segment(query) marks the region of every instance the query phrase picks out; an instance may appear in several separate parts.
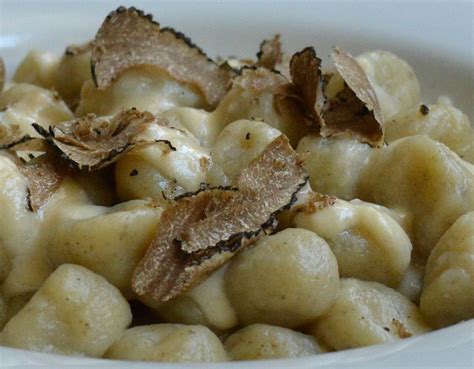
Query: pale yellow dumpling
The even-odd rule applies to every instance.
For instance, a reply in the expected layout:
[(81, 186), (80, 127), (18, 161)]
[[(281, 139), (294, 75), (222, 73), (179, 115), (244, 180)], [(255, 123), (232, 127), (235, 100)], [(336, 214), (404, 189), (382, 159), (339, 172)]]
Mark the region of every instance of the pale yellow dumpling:
[(76, 112), (80, 116), (90, 113), (94, 113), (98, 115), (112, 115), (116, 114), (122, 110), (134, 107), (140, 110), (144, 110), (156, 114), (177, 106), (188, 106), (200, 108), (205, 107), (204, 99), (201, 95), (188, 86), (175, 80), (165, 73), (156, 68), (144, 66), (130, 68), (122, 74), (118, 79), (104, 90), (97, 89), (92, 80), (86, 81), (82, 86), (80, 102)]
[(224, 331), (234, 327), (238, 324), (236, 313), (226, 293), (224, 277), (228, 264), (226, 264), (203, 282), (191, 290), (168, 301), (163, 303), (157, 303), (149, 298), (141, 299), (144, 303), (154, 309), (162, 320), (166, 322), (188, 324), (198, 324), (206, 326), (214, 330)]
[(101, 357), (112, 343), (116, 340), (131, 322), (132, 317), (129, 305), (117, 289), (108, 283), (105, 279), (81, 266), (69, 264), (64, 264), (53, 273), (20, 312), (15, 315), (7, 324), (2, 333), (2, 342), (7, 346), (51, 353)]
[(305, 156), (305, 160), (304, 164), (310, 179), (311, 186), (315, 191), (329, 195), (333, 195), (345, 200), (351, 200), (358, 197), (358, 188), (361, 176), (363, 171), (367, 165), (373, 150), (369, 145), (361, 143), (354, 138), (336, 137), (323, 138), (316, 135), (307, 135), (300, 140), (297, 148), (297, 152)]
[(470, 212), (458, 219), (440, 239), (431, 253), (427, 263), (423, 290), (420, 307), (428, 321), (437, 327), (441, 327), (453, 324), (460, 321), (474, 318), (474, 212)]
[(108, 350), (105, 355), (106, 358), (114, 359), (140, 361), (179, 362), (218, 362), (227, 360), (227, 355), (223, 346), (218, 337), (207, 328), (199, 325), (159, 324), (139, 326), (126, 330), (122, 335)]
[(184, 193), (197, 191), (206, 180), (206, 174), (211, 164), (210, 151), (200, 146), (198, 141), (188, 132), (169, 127), (153, 126), (145, 132), (146, 139), (164, 140), (169, 143), (162, 142), (135, 149), (128, 153), (118, 160), (115, 169), (115, 176), (118, 196), (121, 201), (136, 199), (152, 198), (166, 207), (168, 200)]
[(314, 335), (336, 350), (340, 350), (390, 342), (428, 332), (430, 328), (425, 323), (416, 305), (398, 292), (377, 282), (370, 282), (353, 279), (341, 279), (339, 295), (336, 301), (325, 315), (318, 320), (312, 331)]
[(225, 127), (218, 137), (211, 151), (213, 164), (219, 166), (231, 183), (244, 167), (245, 167), (264, 150), (268, 144), (281, 135), (280, 131), (265, 123), (261, 122), (246, 120), (238, 120)]
[(58, 266), (65, 263), (72, 263), (84, 266), (107, 279), (107, 281), (117, 287), (128, 297), (131, 293), (131, 277), (133, 270), (145, 253), (157, 229), (162, 209), (155, 204), (142, 200), (135, 200), (109, 207), (97, 206), (90, 203), (75, 183), (66, 182), (61, 191), (56, 194), (47, 210), (47, 222), (45, 226), (49, 230), (47, 236), (44, 240), (45, 252), (53, 266)]
[(225, 275), (226, 291), (229, 298), (236, 311), (239, 322), (244, 325), (256, 323), (263, 323), (292, 328), (312, 321), (326, 312), (331, 306), (338, 294), (339, 278), (336, 258), (327, 243), (314, 233), (303, 229), (289, 228), (273, 235), (262, 238), (252, 248), (244, 250), (232, 259)]
[(341, 277), (349, 277), (379, 282), (395, 288), (399, 284), (410, 262), (412, 246), (409, 238), (403, 229), (392, 217), (376, 208), (360, 201), (355, 203), (345, 201), (337, 199), (334, 203), (321, 209), (317, 209), (313, 212), (305, 211), (299, 212), (294, 216), (293, 223), (295, 227), (307, 229), (314, 232), (327, 241), (337, 259)]
[(241, 329), (234, 333), (226, 339), (225, 346), (232, 360), (254, 360), (263, 359), (294, 358), (318, 354), (324, 351), (319, 345), (314, 337), (285, 328), (263, 324), (254, 324)]
[(0, 96), (0, 111), (4, 110), (0, 118), (0, 124), (10, 125), (11, 126), (15, 125), (19, 127), (21, 133), (25, 135), (27, 134), (33, 137), (38, 137), (39, 135), (32, 126), (31, 123), (36, 123), (46, 128), (57, 123), (73, 119), (72, 113), (58, 94), (50, 90), (27, 83), (16, 83), (6, 90)]
[(59, 58), (53, 54), (46, 52), (42, 52), (35, 50), (31, 50), (24, 58), (18, 67), (13, 77), (13, 82), (33, 84), (48, 89), (53, 87), (55, 75), (59, 62)]
[(465, 160), (474, 163), (474, 131), (468, 117), (460, 110), (452, 106), (444, 104), (433, 104), (421, 108), (402, 118), (387, 123), (385, 132), (386, 141), (390, 143), (400, 138), (410, 136), (424, 134), (437, 141), (443, 143)]
[(358, 63), (363, 69), (376, 93), (381, 109), (383, 118), (386, 124), (415, 110), (420, 105), (420, 87), (413, 68), (404, 60), (390, 52), (379, 50), (362, 53), (356, 59)]

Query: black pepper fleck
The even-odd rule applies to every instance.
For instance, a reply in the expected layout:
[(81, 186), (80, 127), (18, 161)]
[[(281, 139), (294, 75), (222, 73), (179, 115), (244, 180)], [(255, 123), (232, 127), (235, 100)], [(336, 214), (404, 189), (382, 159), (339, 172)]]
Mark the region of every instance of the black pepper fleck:
[(419, 110), (422, 115), (427, 115), (429, 113), (429, 109), (426, 105), (422, 104), (421, 106), (420, 104), (420, 108)]
[(133, 169), (130, 173), (129, 175), (131, 176), (135, 176), (138, 175), (138, 170), (137, 169)]
[(248, 131), (245, 137), (246, 140), (249, 140), (250, 138), (250, 134)]

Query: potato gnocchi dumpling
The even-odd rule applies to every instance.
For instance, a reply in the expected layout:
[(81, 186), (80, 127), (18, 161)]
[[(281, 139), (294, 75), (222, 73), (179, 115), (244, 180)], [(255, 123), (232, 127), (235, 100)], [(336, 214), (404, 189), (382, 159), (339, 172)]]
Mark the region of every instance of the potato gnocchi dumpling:
[(171, 127), (188, 130), (199, 142), (204, 148), (209, 148), (213, 146), (221, 130), (221, 124), (216, 120), (214, 115), (206, 110), (179, 106), (165, 111), (158, 116), (161, 118), (166, 119)]
[(162, 142), (135, 149), (117, 161), (115, 169), (115, 177), (118, 196), (123, 201), (138, 199), (151, 198), (166, 206), (168, 200), (184, 193), (197, 191), (202, 183), (206, 183), (206, 174), (211, 163), (210, 152), (199, 145), (196, 139), (188, 132), (169, 127), (160, 127), (149, 128), (145, 136), (150, 139), (165, 140), (170, 144)]
[(256, 323), (263, 323), (292, 328), (297, 327), (316, 319), (327, 311), (334, 302), (338, 294), (339, 280), (338, 268), (336, 259), (328, 244), (314, 233), (303, 229), (289, 228), (274, 235), (263, 238), (256, 243), (254, 247), (243, 251), (231, 260), (225, 276), (226, 289), (229, 299), (236, 310), (239, 323), (246, 325)]
[(360, 54), (356, 59), (366, 74), (375, 91), (380, 104), (384, 121), (388, 123), (405, 115), (416, 109), (420, 103), (420, 87), (413, 68), (405, 61), (392, 53), (385, 51), (377, 50)]
[(312, 333), (331, 347), (337, 350), (359, 347), (395, 341), (401, 339), (428, 332), (430, 329), (423, 319), (417, 306), (400, 293), (377, 282), (362, 281), (355, 279), (341, 279), (339, 295), (336, 301), (325, 315), (319, 319), (312, 329)]
[(357, 198), (402, 212), (412, 219), (412, 228), (409, 234), (416, 254), (425, 260), (440, 237), (459, 216), (474, 209), (474, 167), (469, 163), (461, 159), (444, 145), (425, 136), (418, 135), (399, 139), (380, 149), (371, 148), (367, 145), (348, 138), (319, 138), (315, 136), (308, 136), (301, 140), (297, 151), (307, 154), (306, 165), (313, 189), (318, 192), (330, 194), (343, 198)]
[(138, 326), (126, 330), (114, 344), (109, 348), (105, 354), (106, 358), (114, 359), (144, 361), (185, 362), (213, 362), (217, 361), (221, 362), (227, 360), (227, 354), (219, 338), (206, 327), (198, 325), (160, 324)]
[(293, 358), (318, 354), (325, 351), (320, 346), (314, 337), (285, 328), (263, 324), (254, 324), (241, 329), (234, 333), (225, 340), (225, 346), (232, 360), (250, 360), (265, 359), (288, 358)]
[(64, 193), (59, 193), (48, 208), (48, 216), (47, 220), (50, 231), (44, 241), (46, 254), (52, 265), (56, 267), (66, 263), (71, 263), (83, 266), (106, 278), (108, 282), (119, 288), (124, 295), (131, 296), (131, 290), (130, 283), (133, 270), (143, 256), (152, 238), (157, 227), (162, 209), (153, 203), (142, 200), (135, 200), (119, 204), (109, 208), (92, 204), (74, 193), (77, 189), (77, 185), (67, 184), (64, 189)]
[(365, 200), (383, 205), (389, 208), (400, 208), (405, 209), (413, 215), (413, 232), (411, 236), (415, 252), (425, 260), (436, 243), (445, 231), (456, 221), (458, 217), (474, 209), (474, 166), (462, 160), (445, 146), (425, 136), (413, 136), (400, 139), (375, 154), (365, 173), (362, 177), (360, 188), (359, 197)]
[(0, 251), (2, 259), (2, 263), (5, 268), (1, 273), (3, 282), (1, 287), (5, 298), (9, 299), (15, 296), (36, 291), (52, 271), (44, 252), (39, 244), (41, 225), (41, 216), (28, 210), (28, 189), (27, 180), (12, 160), (4, 156), (0, 156)]
[(173, 79), (164, 73), (149, 67), (144, 66), (131, 69), (122, 74), (114, 83), (105, 89), (101, 90), (97, 88), (92, 80), (86, 81), (82, 86), (79, 106), (77, 108), (76, 115), (81, 116), (91, 113), (99, 115), (114, 115), (122, 110), (134, 107), (140, 110), (145, 110), (155, 114), (162, 112), (177, 106), (189, 106), (197, 108), (203, 108), (206, 106), (202, 97), (190, 87)]
[(293, 221), (293, 226), (313, 231), (328, 242), (338, 262), (340, 277), (349, 277), (379, 282), (395, 288), (399, 284), (410, 262), (412, 247), (410, 240), (405, 232), (397, 222), (384, 212), (379, 211), (373, 207), (360, 202), (356, 203), (348, 202), (337, 199), (333, 204), (314, 211), (302, 211), (295, 214)]
[(240, 172), (247, 165), (264, 150), (267, 145), (276, 138), (281, 135), (281, 132), (265, 123), (261, 122), (245, 120), (239, 120), (226, 126), (218, 137), (216, 142), (211, 151), (212, 159), (214, 164), (221, 167), (226, 177), (232, 181)]
[(80, 266), (69, 264), (64, 264), (59, 267), (46, 281), (21, 311), (16, 314), (7, 324), (2, 332), (2, 344), (12, 347), (62, 354), (82, 355), (101, 357), (109, 347), (129, 325), (132, 317), (129, 305), (116, 288), (111, 285), (103, 278)]
[(404, 137), (424, 134), (435, 140), (444, 144), (466, 161), (474, 163), (474, 131), (468, 117), (458, 109), (452, 106), (444, 104), (432, 104), (427, 106), (423, 105), (418, 109), (412, 113), (399, 119), (388, 122), (386, 126), (386, 140), (390, 143), (400, 138)]
[(398, 291), (407, 297), (413, 302), (418, 305), (419, 303), (421, 294), (423, 290), (424, 266), (420, 262), (416, 260), (412, 260), (405, 273), (400, 283), (397, 288)]
[(309, 175), (311, 186), (314, 190), (321, 193), (335, 196), (345, 200), (350, 200), (358, 197), (358, 189), (363, 171), (366, 167), (374, 149), (371, 149), (369, 145), (363, 144), (353, 138), (339, 137), (322, 138), (316, 135), (307, 135), (300, 140), (296, 151), (305, 156), (305, 167)]
[(474, 212), (469, 212), (458, 219), (441, 238), (433, 249), (427, 262), (424, 283), (424, 289), (422, 294), (420, 307), (427, 320), (436, 327), (444, 327), (465, 320), (474, 318)]
[(33, 137), (39, 136), (31, 124), (36, 123), (46, 128), (57, 123), (73, 119), (73, 115), (62, 99), (55, 92), (27, 83), (15, 83), (0, 95), (0, 109), (3, 113), (0, 118), (1, 125), (12, 126), (17, 126), (22, 136), (27, 134)]
[(227, 265), (215, 272), (205, 281), (190, 291), (183, 294), (167, 302), (159, 304), (155, 303), (150, 299), (141, 300), (146, 304), (155, 309), (159, 317), (167, 322), (187, 324), (199, 324), (204, 325), (216, 331), (224, 331), (234, 327), (238, 324), (236, 313), (226, 293), (224, 277)]
[(53, 84), (54, 88), (69, 106), (76, 106), (79, 102), (81, 90), (85, 82), (91, 79), (91, 70), (90, 66), (91, 56), (91, 43), (81, 45), (68, 47), (60, 60), (54, 75), (54, 80)]
[(49, 89), (54, 85), (55, 74), (59, 63), (59, 58), (53, 54), (48, 52), (42, 52), (35, 50), (28, 53), (17, 68), (13, 77), (13, 82), (22, 83), (26, 83)]

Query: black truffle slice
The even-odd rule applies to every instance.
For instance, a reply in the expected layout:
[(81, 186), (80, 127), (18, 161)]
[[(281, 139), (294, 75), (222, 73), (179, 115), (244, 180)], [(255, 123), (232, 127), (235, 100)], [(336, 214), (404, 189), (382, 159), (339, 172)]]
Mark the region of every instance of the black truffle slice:
[(244, 169), (236, 179), (234, 184), (237, 189), (203, 189), (194, 195), (181, 198), (163, 212), (158, 230), (146, 254), (135, 270), (132, 280), (132, 288), (139, 295), (147, 295), (158, 301), (166, 301), (193, 288), (232, 257), (235, 253), (253, 243), (262, 235), (273, 232), (277, 224), (276, 214), (291, 205), (297, 193), (307, 180), (301, 158), (291, 147), (286, 136), (281, 136), (268, 145), (265, 150)]
[(269, 40), (265, 40), (261, 43), (259, 51), (257, 54), (257, 66), (261, 66), (269, 69), (273, 69), (281, 62), (282, 58), (281, 48), (280, 35), (278, 34), (273, 37), (273, 38)]
[(297, 90), (297, 93), (303, 101), (303, 109), (316, 126), (322, 126), (322, 119), (321, 114), (325, 102), (325, 98), (322, 89), (321, 59), (318, 58), (313, 47), (308, 47), (294, 54), (291, 59), (290, 64), (290, 73), (293, 84)]
[(148, 112), (141, 112), (133, 108), (119, 113), (111, 119), (99, 118), (92, 114), (52, 126), (47, 130), (36, 124), (32, 124), (38, 133), (46, 139), (61, 152), (63, 157), (74, 167), (90, 171), (104, 168), (117, 160), (124, 154), (136, 146), (149, 144), (162, 141), (174, 150), (168, 140), (149, 139), (142, 135), (151, 124), (163, 125), (167, 123), (158, 119), (152, 114)]
[(235, 74), (233, 70), (225, 66), (221, 67), (210, 59), (184, 35), (169, 28), (161, 28), (159, 24), (153, 21), (152, 17), (132, 7), (128, 8), (121, 7), (108, 15), (104, 21), (94, 39), (92, 52), (91, 67), (93, 79), (98, 89), (104, 89), (114, 81), (121, 73), (134, 66), (149, 65), (159, 68), (178, 81), (189, 84), (203, 95), (209, 106), (215, 106), (227, 90), (230, 81)]
[(383, 120), (380, 105), (374, 90), (369, 81), (365, 73), (355, 59), (349, 54), (337, 48), (334, 51), (331, 55), (337, 70), (345, 82), (345, 86), (343, 90), (337, 94), (335, 98), (326, 102), (323, 111), (323, 124), (321, 130), (321, 135), (325, 137), (341, 133), (349, 133), (353, 135), (361, 141), (377, 147), (383, 145), (384, 139)]

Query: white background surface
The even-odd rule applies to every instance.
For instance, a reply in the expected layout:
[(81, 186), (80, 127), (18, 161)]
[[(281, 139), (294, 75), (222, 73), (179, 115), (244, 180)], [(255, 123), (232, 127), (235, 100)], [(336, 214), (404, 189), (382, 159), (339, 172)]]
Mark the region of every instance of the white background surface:
[[(281, 32), (285, 50), (292, 52), (312, 44), (325, 62), (333, 46), (337, 45), (354, 54), (373, 49), (387, 49), (407, 60), (414, 67), (421, 84), (424, 102), (430, 103), (439, 95), (448, 95), (474, 121), (474, 82), (473, 1), (369, 1), (296, 2), (282, 1), (166, 1), (14, 1), (0, 0), (0, 55), (4, 56), (9, 76), (27, 51), (32, 48), (61, 53), (68, 44), (82, 42), (92, 38), (106, 14), (119, 5), (133, 5), (152, 13), (161, 24), (182, 31), (211, 55), (254, 56), (261, 39)], [(274, 361), (243, 363), (178, 365), (162, 364), (122, 363), (61, 357), (4, 348), (0, 348), (0, 367), (78, 368), (228, 368), (366, 368), (370, 369), (391, 368), (474, 368), (474, 321), (439, 331), (390, 344), (288, 361)]]

